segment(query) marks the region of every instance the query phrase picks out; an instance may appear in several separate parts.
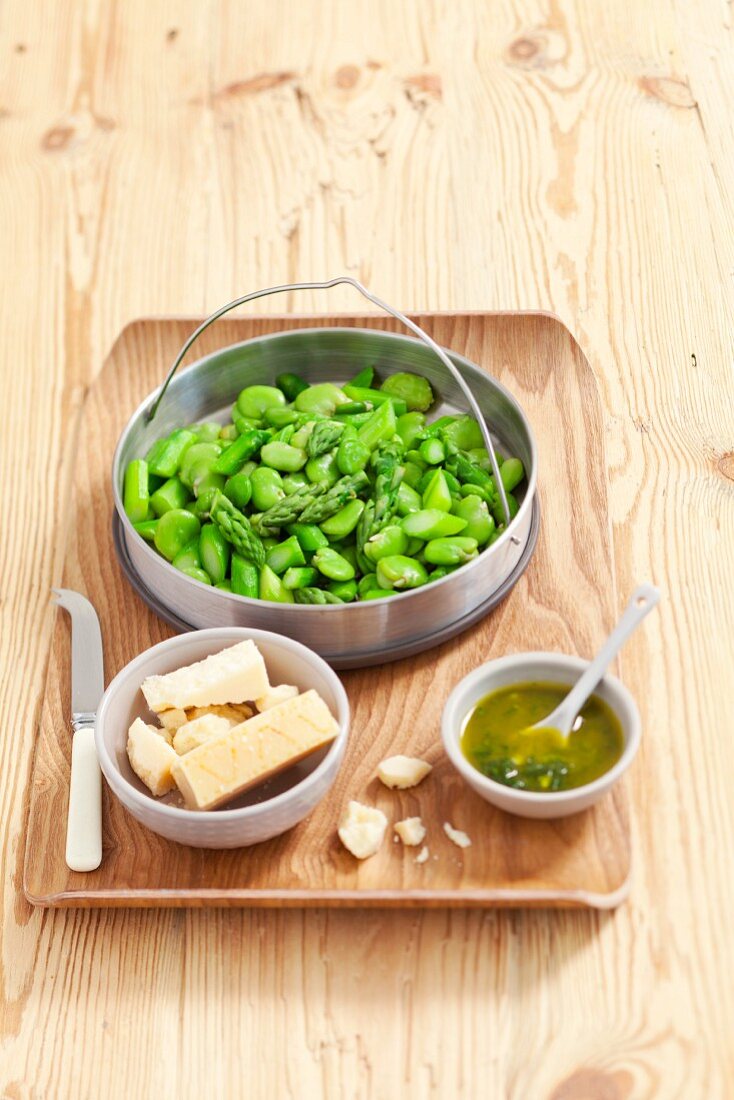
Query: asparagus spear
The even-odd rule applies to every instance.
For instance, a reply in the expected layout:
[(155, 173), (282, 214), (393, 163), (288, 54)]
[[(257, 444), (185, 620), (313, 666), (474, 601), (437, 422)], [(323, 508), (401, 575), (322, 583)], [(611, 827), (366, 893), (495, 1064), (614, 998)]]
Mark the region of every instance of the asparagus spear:
[(343, 477), (329, 489), (327, 482), (319, 482), (302, 486), (290, 495), (277, 502), (261, 515), (258, 525), (261, 531), (268, 528), (283, 527), (298, 522), (306, 524), (317, 524), (335, 513), (358, 494), (361, 489), (368, 484), (368, 477), (361, 471), (355, 474)]
[(341, 604), (345, 601), (328, 591), (311, 586), (293, 590), (293, 595), (297, 604)]
[(253, 529), (249, 520), (223, 493), (218, 492), (212, 504), (210, 512), (210, 518), (217, 526), (226, 540), (233, 545), (238, 553), (260, 569), (265, 562), (265, 551), (262, 541)]
[(327, 482), (303, 485), (290, 495), (277, 502), (263, 513), (260, 520), (260, 525), (264, 527), (284, 527), (296, 522), (307, 505), (327, 491)]
[(338, 481), (325, 493), (309, 502), (300, 514), (300, 523), (318, 524), (341, 509), (346, 503), (355, 498), (364, 487), (369, 484), (369, 479), (362, 470), (355, 474), (343, 477)]
[(387, 524), (394, 514), (397, 506), (397, 492), (403, 476), (403, 469), (399, 462), (402, 456), (401, 449), (397, 444), (390, 442), (382, 445), (373, 457), (372, 464), (376, 473), (374, 496), (374, 514), (370, 534), (374, 534)]
[(447, 470), (458, 478), (463, 484), (475, 484), (489, 491), (494, 491), (494, 483), (490, 475), (463, 453), (459, 452), (458, 454), (450, 457), (445, 464)]
[(364, 547), (372, 533), (372, 526), (374, 518), (374, 510), (375, 506), (373, 500), (368, 500), (362, 513), (356, 529), (356, 541), (357, 561), (359, 566), (363, 573), (368, 573), (373, 569), (372, 565), (364, 553)]
[(310, 457), (315, 458), (331, 450), (337, 445), (346, 425), (331, 420), (317, 421), (307, 441), (307, 452)]
[(364, 552), (364, 546), (371, 537), (379, 532), (394, 516), (397, 506), (397, 494), (403, 475), (403, 468), (399, 463), (402, 451), (398, 445), (391, 442), (382, 445), (373, 457), (372, 464), (376, 471), (375, 487), (372, 499), (368, 500), (361, 516), (356, 531), (357, 561), (364, 573), (370, 571), (372, 567)]

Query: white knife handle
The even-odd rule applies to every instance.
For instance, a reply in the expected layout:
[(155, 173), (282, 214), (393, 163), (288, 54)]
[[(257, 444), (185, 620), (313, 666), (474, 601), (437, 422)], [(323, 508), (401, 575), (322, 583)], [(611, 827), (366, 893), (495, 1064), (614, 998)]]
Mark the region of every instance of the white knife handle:
[(74, 733), (72, 743), (71, 777), (66, 846), (66, 863), (71, 870), (82, 872), (92, 871), (101, 864), (102, 854), (101, 773), (95, 748), (93, 728), (80, 728)]

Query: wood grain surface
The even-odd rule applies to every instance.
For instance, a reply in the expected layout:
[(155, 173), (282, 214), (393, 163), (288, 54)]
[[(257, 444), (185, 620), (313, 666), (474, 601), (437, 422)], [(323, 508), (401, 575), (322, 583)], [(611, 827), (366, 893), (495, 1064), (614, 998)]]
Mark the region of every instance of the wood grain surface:
[[(543, 314), (418, 316), (417, 321), (433, 338), (492, 372), (519, 400), (535, 431), (539, 455), (538, 495), (548, 511), (531, 565), (510, 598), (476, 627), (424, 654), (385, 666), (341, 674), (353, 710), (349, 747), (334, 788), (306, 822), (282, 836), (244, 851), (214, 852), (169, 843), (138, 824), (106, 788), (104, 806), (104, 856), (101, 868), (90, 874), (71, 873), (65, 863), (65, 836), (56, 823), (66, 820), (69, 787), (70, 633), (67, 615), (58, 614), (43, 702), (27, 829), (24, 887), (28, 900), (47, 905), (459, 905), (588, 904), (608, 909), (623, 901), (628, 889), (630, 845), (626, 784), (589, 812), (551, 823), (512, 818), (492, 808), (467, 787), (441, 749), (440, 718), (444, 701), (461, 677), (491, 657), (513, 651), (551, 649), (584, 654), (594, 653), (610, 626), (615, 603), (601, 408), (593, 374), (575, 342), (560, 322)], [(111, 530), (110, 462), (117, 440), (133, 410), (159, 385), (182, 343), (199, 322), (145, 320), (126, 327), (86, 397), (78, 430), (73, 487), (66, 505), (72, 521), (62, 577), (62, 586), (86, 593), (100, 614), (107, 682), (138, 653), (173, 633), (134, 595), (116, 559)], [(430, 858), (424, 866), (414, 862), (417, 851), (394, 845), (392, 831), (377, 857), (361, 863), (346, 853), (336, 837), (336, 822), (350, 797), (380, 807), (391, 823), (416, 813), (427, 823)], [(315, 320), (276, 318), (223, 322), (209, 330), (199, 353), (278, 329), (353, 322), (328, 316)], [(388, 792), (375, 777), (379, 761), (397, 752), (427, 759), (434, 773), (414, 791)], [(465, 830), (474, 842), (461, 853), (443, 834), (444, 821)], [(362, 317), (355, 322), (400, 331), (398, 323)]]
[[(733, 481), (734, 131), (730, 106), (734, 53), (731, 6), (721, 0), (495, 0), (351, 0), (236, 0), (25, 3), (7, 0), (0, 10), (0, 236), (2, 242), (0, 472), (5, 489), (0, 520), (0, 829), (2, 866), (0, 1092), (10, 1098), (249, 1096), (378, 1098), (462, 1096), (509, 1100), (729, 1100), (734, 1073), (733, 829), (729, 763), (734, 693)], [(587, 354), (602, 394), (618, 596), (648, 576), (665, 589), (666, 601), (624, 652), (625, 678), (648, 714), (643, 750), (630, 778), (634, 876), (630, 901), (615, 913), (473, 912), (33, 911), (22, 896), (22, 867), (32, 758), (53, 621), (48, 588), (60, 580), (79, 404), (123, 325), (145, 314), (203, 315), (238, 293), (272, 283), (349, 271), (403, 309), (549, 309), (559, 314)], [(323, 312), (356, 308), (348, 289), (303, 296), (285, 308)]]

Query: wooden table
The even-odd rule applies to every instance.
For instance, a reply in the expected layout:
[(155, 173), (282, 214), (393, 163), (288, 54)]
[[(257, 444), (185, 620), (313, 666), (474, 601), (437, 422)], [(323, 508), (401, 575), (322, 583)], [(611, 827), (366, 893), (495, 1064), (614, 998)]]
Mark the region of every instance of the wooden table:
[[(722, 0), (426, 2), (308, 2), (76, 4), (9, 1), (0, 14), (0, 186), (3, 529), (0, 550), (2, 932), (0, 936), (0, 1092), (7, 1098), (228, 1096), (390, 1098), (398, 1096), (579, 1100), (732, 1096), (734, 1038), (731, 744), (734, 707), (734, 519), (732, 119), (734, 48), (731, 7)], [(650, 576), (666, 591), (666, 602), (624, 654), (624, 675), (644, 707), (645, 748), (632, 776), (636, 876), (631, 901), (617, 912), (39, 912), (19, 894), (29, 774), (52, 618), (48, 588), (58, 579), (65, 524), (64, 494), (74, 461), (64, 430), (122, 325), (141, 314), (202, 313), (253, 287), (345, 271), (402, 308), (537, 308), (558, 312), (583, 344), (603, 391), (617, 567), (625, 591)], [(321, 311), (356, 308), (347, 291), (301, 296), (290, 308)]]

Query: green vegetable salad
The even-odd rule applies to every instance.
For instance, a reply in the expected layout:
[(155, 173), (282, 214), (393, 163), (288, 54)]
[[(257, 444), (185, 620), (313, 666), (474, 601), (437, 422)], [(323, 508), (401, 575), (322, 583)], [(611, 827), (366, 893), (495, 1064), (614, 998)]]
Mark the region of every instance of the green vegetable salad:
[[(227, 424), (211, 423), (182, 427), (154, 444), (145, 457), (130, 461), (124, 476), (124, 507), (137, 532), (176, 568), (200, 582), (244, 596), (285, 603), (338, 604), (384, 597), (431, 583), (476, 558), (504, 530), (504, 514), (478, 423), (468, 415), (443, 416), (429, 423), (427, 414), (435, 399), (428, 380), (412, 373), (392, 374), (380, 386), (370, 366), (344, 387), (327, 382), (310, 386), (295, 374), (279, 375), (275, 386), (253, 385), (241, 390)], [(497, 456), (512, 517), (519, 508), (513, 493), (526, 476), (520, 459)]]

